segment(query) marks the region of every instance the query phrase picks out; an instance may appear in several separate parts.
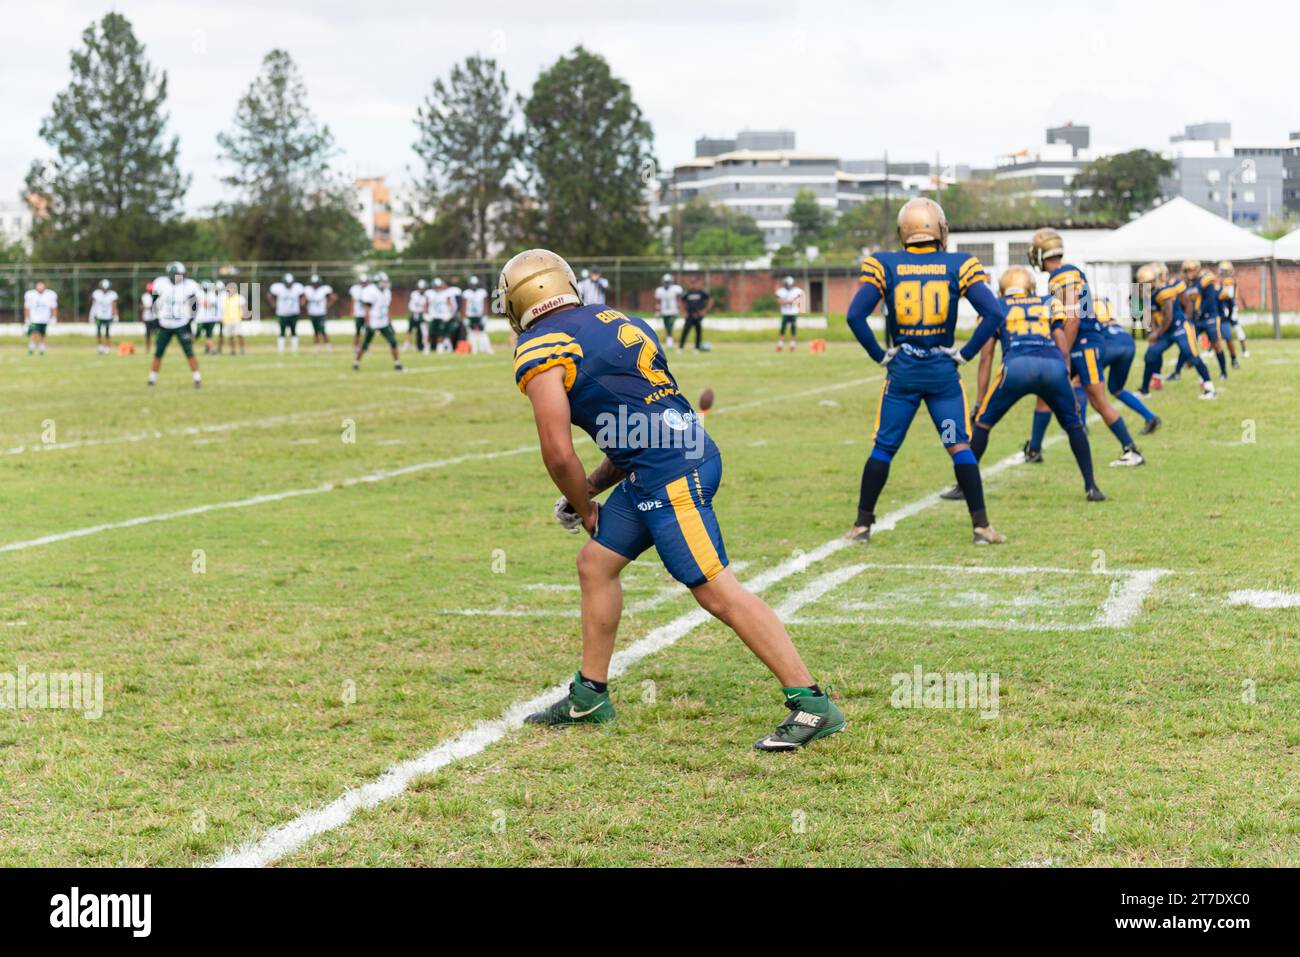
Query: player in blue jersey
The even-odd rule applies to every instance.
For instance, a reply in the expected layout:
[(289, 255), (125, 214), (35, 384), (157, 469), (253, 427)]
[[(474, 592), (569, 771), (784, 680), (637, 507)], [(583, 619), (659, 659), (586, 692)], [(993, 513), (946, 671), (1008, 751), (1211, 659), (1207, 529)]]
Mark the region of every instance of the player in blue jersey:
[[(996, 381), (989, 387), (995, 340), (988, 341), (981, 350), (978, 374), (979, 393), (983, 398), (973, 420), (971, 448), (977, 459), (982, 459), (992, 429), (1018, 400), (1028, 395), (1035, 395), (1050, 408), (1067, 435), (1082, 477), (1087, 501), (1102, 502), (1107, 498), (1096, 485), (1089, 443), (1070, 378), (1064, 330), (1067, 314), (1060, 300), (1050, 295), (1040, 296), (1033, 291), (1034, 279), (1026, 268), (1012, 265), (999, 277), (1000, 303), (1007, 317), (1000, 331), (1002, 362)], [(963, 497), (959, 485), (941, 495), (949, 500)]]
[[(844, 728), (844, 715), (812, 678), (779, 618), (764, 602), (741, 585), (730, 570), (713, 502), (722, 474), (722, 456), (674, 380), (655, 332), (644, 320), (599, 303), (584, 306), (573, 272), (561, 256), (536, 248), (516, 255), (502, 268), (496, 297), (518, 336), (514, 364), (516, 383), (532, 404), (544, 465), (563, 497), (556, 503), (556, 520), (574, 532), (580, 525), (590, 536), (576, 558), (581, 592), (582, 663), (563, 699), (527, 718), (530, 723), (549, 725), (606, 722), (615, 716), (606, 685), (622, 607), (621, 570), (653, 545), (669, 573), (689, 588), (702, 607), (732, 628), (783, 684), (789, 716), (754, 748), (765, 751), (791, 751)], [(606, 457), (589, 476), (573, 448), (572, 425), (588, 433)], [(599, 505), (594, 497), (612, 486), (615, 490)]]
[[(1037, 231), (1031, 239), (1030, 264), (1048, 274), (1048, 292), (1063, 304), (1066, 314), (1064, 333), (1070, 356), (1071, 374), (1077, 377), (1086, 394), (1088, 403), (1096, 410), (1121, 446), (1121, 457), (1111, 462), (1111, 466), (1138, 466), (1146, 464), (1123, 418), (1108, 399), (1102, 377), (1104, 334), (1098, 319), (1091, 289), (1083, 269), (1064, 261), (1064, 241), (1055, 229), (1045, 228)], [(1042, 440), (1051, 415), (1040, 406), (1033, 419), (1031, 437), (1024, 450), (1026, 461), (1041, 462)]]
[(1127, 381), (1136, 353), (1136, 345), (1132, 334), (1121, 326), (1116, 319), (1113, 305), (1105, 297), (1097, 297), (1096, 304), (1098, 317), (1103, 329), (1103, 371), (1106, 375), (1107, 389), (1112, 396), (1139, 414), (1145, 421), (1141, 434), (1148, 434), (1157, 430), (1164, 422), (1137, 395), (1127, 388)]
[(1224, 260), (1218, 263), (1218, 273), (1220, 280), (1219, 304), (1220, 326), (1224, 341), (1230, 354), (1232, 368), (1239, 368), (1236, 347), (1237, 339), (1241, 344), (1243, 357), (1247, 356), (1244, 328), (1235, 320), (1235, 268), (1232, 262)]
[(1245, 335), (1235, 317), (1235, 268), (1232, 262), (1224, 260), (1218, 263), (1217, 270), (1220, 281), (1219, 304), (1220, 328), (1224, 343), (1229, 353), (1231, 365), (1234, 369), (1240, 368), (1236, 346), (1239, 338), (1245, 356)]
[[(969, 409), (957, 366), (970, 360), (994, 334), (1005, 317), (978, 259), (970, 254), (946, 251), (948, 228), (943, 210), (935, 201), (919, 197), (906, 203), (898, 214), (898, 235), (904, 249), (871, 255), (862, 261), (859, 289), (848, 308), (848, 325), (872, 359), (888, 368), (877, 413), (873, 448), (863, 468), (857, 518), (845, 537), (865, 544), (876, 519), (875, 508), (895, 457), (922, 402), (953, 461), (955, 475), (971, 514), (974, 544), (1001, 544), (1006, 537), (992, 528), (986, 512), (978, 461), (970, 447), (968, 435)], [(960, 350), (953, 345), (959, 299), (965, 296), (982, 318), (972, 338)], [(883, 300), (891, 348), (882, 348), (870, 328), (867, 318)]]
[[(1186, 260), (1182, 265), (1182, 275), (1187, 287), (1188, 316), (1192, 321), (1196, 337), (1194, 348), (1199, 351), (1201, 336), (1211, 344), (1220, 368), (1220, 380), (1227, 380), (1226, 358), (1220, 333), (1220, 290), (1218, 280), (1212, 269), (1203, 267), (1198, 260)], [(1171, 380), (1177, 379), (1183, 367), (1189, 363), (1180, 352)]]
[(1139, 394), (1144, 398), (1150, 395), (1151, 380), (1159, 373), (1164, 352), (1171, 346), (1176, 346), (1178, 350), (1197, 371), (1201, 379), (1201, 399), (1215, 399), (1216, 393), (1208, 369), (1196, 351), (1196, 333), (1184, 310), (1186, 303), (1186, 284), (1180, 276), (1169, 277), (1154, 263), (1138, 268), (1136, 280), (1140, 288), (1141, 306), (1148, 321), (1148, 347), (1144, 359), (1144, 371), (1142, 387)]

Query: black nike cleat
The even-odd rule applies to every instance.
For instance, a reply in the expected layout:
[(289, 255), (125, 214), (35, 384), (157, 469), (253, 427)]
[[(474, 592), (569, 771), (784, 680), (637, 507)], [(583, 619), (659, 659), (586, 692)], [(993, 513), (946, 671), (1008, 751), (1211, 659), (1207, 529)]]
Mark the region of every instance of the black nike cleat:
[(955, 484), (951, 487), (938, 495), (941, 499), (953, 501), (964, 501), (964, 493), (959, 485)]
[(1022, 450), (1025, 463), (1042, 464), (1044, 460), (1041, 449), (1032, 449), (1027, 441)]
[(1107, 500), (1107, 497), (1102, 493), (1100, 489), (1095, 486), (1086, 490), (1086, 499), (1090, 502), (1102, 502)]
[(1162, 419), (1157, 415), (1146, 422), (1140, 434), (1145, 435), (1153, 433), (1159, 429), (1163, 423)]

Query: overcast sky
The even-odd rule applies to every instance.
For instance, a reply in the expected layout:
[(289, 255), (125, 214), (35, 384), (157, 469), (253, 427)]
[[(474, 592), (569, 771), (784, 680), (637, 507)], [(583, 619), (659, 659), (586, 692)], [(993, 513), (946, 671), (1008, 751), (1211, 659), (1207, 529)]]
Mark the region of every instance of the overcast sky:
[(287, 48), (305, 73), (313, 110), (335, 133), (344, 172), (402, 180), (414, 159), (412, 117), (434, 78), (472, 51), (496, 56), (515, 90), (526, 93), (538, 71), (580, 42), (603, 55), (631, 88), (653, 127), (659, 161), (668, 165), (689, 157), (699, 134), (730, 135), (740, 128), (794, 128), (800, 148), (837, 153), (846, 158), (878, 156), (990, 165), (997, 154), (1041, 143), (1045, 127), (1070, 121), (1092, 125), (1094, 146), (1160, 147), (1187, 122), (1228, 119), (1238, 140), (1279, 142), (1300, 125), (1295, 45), (1300, 22), (1294, 1), (1256, 0), (1239, 19), (1229, 2), (1154, 3), (1104, 0), (1075, 5), (990, 2), (811, 2), (804, 0), (678, 0), (547, 3), (495, 0), (420, 3), (391, 0), (225, 0), (221, 3), (78, 0), (0, 0), (5, 39), (0, 51), (0, 194), (13, 198), (32, 159), (45, 153), (37, 131), (53, 97), (67, 82), (68, 56), (88, 22), (115, 8), (130, 17), (154, 64), (169, 73), (172, 128), (181, 138), (182, 165), (195, 176), (187, 204), (196, 209), (221, 198), (215, 133), (228, 125), (237, 99), (255, 75), (262, 56), (275, 46)]

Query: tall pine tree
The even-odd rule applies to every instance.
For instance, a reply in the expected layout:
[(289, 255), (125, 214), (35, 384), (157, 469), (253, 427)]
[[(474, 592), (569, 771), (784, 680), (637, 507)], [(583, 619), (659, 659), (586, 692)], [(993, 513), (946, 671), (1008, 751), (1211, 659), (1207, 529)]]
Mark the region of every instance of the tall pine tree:
[(27, 191), (40, 218), (34, 229), (34, 255), (37, 260), (70, 261), (154, 260), (169, 257), (171, 247), (186, 235), (182, 204), (190, 181), (178, 168), (178, 138), (167, 135), (167, 75), (152, 68), (127, 18), (110, 12), (83, 32), (82, 46), (71, 53), (71, 81), (57, 96), (39, 131), (54, 153), (52, 159), (34, 162), (27, 178)]
[(511, 206), (517, 195), (514, 179), (522, 139), (517, 128), (517, 109), (503, 72), (493, 60), (473, 55), (453, 67), (447, 80), (437, 79), (415, 119), (418, 135), (414, 149), (425, 167), (416, 180), (420, 207), (437, 212), (435, 221), (419, 230), (411, 245), (418, 254), (487, 258), (504, 239)]
[(306, 103), (306, 86), (288, 52), (275, 49), (265, 56), (261, 73), (239, 101), (231, 130), (218, 134), (221, 157), (233, 170), (223, 181), (235, 194), (233, 199), (219, 207), (227, 249), (234, 257), (270, 261), (346, 258), (360, 254), (366, 244), (364, 229), (356, 215), (357, 201), (351, 187), (334, 174), (329, 163), (336, 152), (329, 128), (318, 123)]
[(537, 205), (532, 211), (539, 240), (563, 255), (636, 255), (646, 253), (652, 236), (645, 208), (645, 191), (654, 174), (651, 129), (633, 98), (628, 84), (612, 75), (607, 61), (580, 46), (539, 75), (525, 107), (525, 161)]

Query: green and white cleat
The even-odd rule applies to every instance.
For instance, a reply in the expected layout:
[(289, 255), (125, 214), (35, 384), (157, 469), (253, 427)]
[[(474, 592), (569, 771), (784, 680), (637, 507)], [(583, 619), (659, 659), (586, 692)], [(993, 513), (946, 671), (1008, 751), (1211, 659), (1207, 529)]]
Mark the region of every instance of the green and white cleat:
[(790, 709), (790, 715), (771, 733), (754, 744), (755, 750), (770, 752), (796, 751), (817, 739), (843, 731), (846, 722), (842, 712), (826, 694), (814, 697), (801, 695), (786, 699), (785, 706)]
[(607, 691), (595, 692), (583, 684), (576, 673), (570, 685), (568, 695), (547, 708), (526, 717), (526, 723), (556, 726), (579, 724), (597, 724), (612, 721), (615, 717), (615, 711)]

